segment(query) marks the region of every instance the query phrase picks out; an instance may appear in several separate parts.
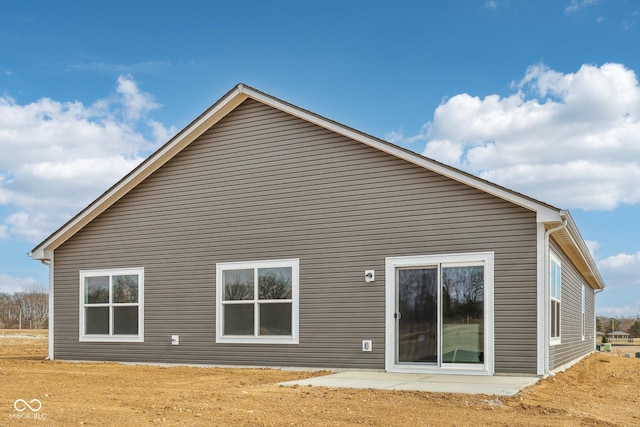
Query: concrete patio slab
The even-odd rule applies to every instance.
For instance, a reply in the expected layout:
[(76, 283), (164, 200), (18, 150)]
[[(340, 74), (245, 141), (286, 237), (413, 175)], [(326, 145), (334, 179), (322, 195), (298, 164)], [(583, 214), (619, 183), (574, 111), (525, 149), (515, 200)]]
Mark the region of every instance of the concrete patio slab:
[(407, 373), (395, 373), (364, 371), (347, 371), (319, 377), (280, 383), (285, 386), (319, 386), (335, 388), (375, 389), (454, 393), (480, 394), (506, 396), (513, 396), (521, 390), (536, 383), (539, 377), (503, 376), (439, 375)]

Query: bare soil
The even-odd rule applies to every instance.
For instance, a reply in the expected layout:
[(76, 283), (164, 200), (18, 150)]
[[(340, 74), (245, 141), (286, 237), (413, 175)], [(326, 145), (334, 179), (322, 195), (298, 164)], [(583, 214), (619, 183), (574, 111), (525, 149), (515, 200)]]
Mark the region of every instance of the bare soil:
[[(278, 382), (323, 375), (328, 372), (298, 372), (263, 369), (236, 369), (127, 365), (112, 363), (71, 363), (45, 360), (47, 349), (46, 331), (21, 331), (31, 337), (8, 336), (18, 331), (0, 331), (0, 426), (46, 426), (163, 425), (180, 426), (247, 425), (266, 426), (299, 425), (324, 426), (328, 425), (471, 426), (484, 425), (507, 426), (640, 426), (640, 358), (635, 358), (640, 346), (615, 346), (611, 353), (595, 353), (565, 372), (543, 380), (513, 397), (396, 391), (333, 389), (321, 387), (281, 387)], [(37, 410), (38, 402), (32, 399), (39, 399), (41, 409), (35, 412), (25, 406), (24, 401)]]

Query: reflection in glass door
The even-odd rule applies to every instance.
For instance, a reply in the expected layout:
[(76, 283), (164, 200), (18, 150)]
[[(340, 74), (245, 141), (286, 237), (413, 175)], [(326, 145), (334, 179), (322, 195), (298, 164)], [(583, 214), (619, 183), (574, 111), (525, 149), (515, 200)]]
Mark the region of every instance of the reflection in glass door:
[(485, 318), (484, 302), (485, 286), (484, 279), (485, 275), (484, 264), (467, 263), (463, 264), (441, 264), (436, 266), (400, 268), (396, 270), (397, 295), (396, 310), (396, 363), (458, 364), (484, 364), (485, 358), (484, 340)]
[(396, 360), (400, 363), (420, 362), (425, 363), (438, 363), (438, 268), (434, 266), (423, 268), (405, 268), (397, 270), (397, 303), (396, 322), (398, 342)]
[(449, 363), (480, 364), (484, 363), (484, 269), (483, 265), (448, 266), (442, 265), (442, 363)]

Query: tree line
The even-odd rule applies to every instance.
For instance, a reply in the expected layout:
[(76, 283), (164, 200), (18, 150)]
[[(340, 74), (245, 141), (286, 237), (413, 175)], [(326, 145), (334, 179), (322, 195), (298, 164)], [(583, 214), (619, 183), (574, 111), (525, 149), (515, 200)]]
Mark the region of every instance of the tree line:
[(618, 318), (599, 316), (596, 319), (596, 330), (606, 334), (615, 331), (620, 331), (628, 333), (633, 337), (636, 338), (640, 337), (640, 315), (635, 317), (628, 317)]
[(23, 292), (17, 292), (13, 294), (0, 293), (0, 329), (40, 329), (48, 327), (48, 294), (43, 286), (39, 285), (35, 285)]

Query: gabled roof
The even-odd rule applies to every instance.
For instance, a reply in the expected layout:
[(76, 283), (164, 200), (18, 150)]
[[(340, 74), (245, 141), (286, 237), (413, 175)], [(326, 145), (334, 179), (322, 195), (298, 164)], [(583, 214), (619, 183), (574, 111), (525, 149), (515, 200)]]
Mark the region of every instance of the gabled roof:
[[(547, 228), (561, 224), (566, 212), (552, 206), (441, 163), (313, 113), (266, 94), (243, 84), (238, 84), (213, 105), (128, 174), (32, 250), (30, 256), (37, 260), (52, 260), (53, 251), (126, 194), (242, 103), (249, 98), (287, 113), (299, 118), (417, 165), (530, 210), (536, 213), (537, 222), (546, 224)], [(572, 228), (568, 226), (567, 237), (559, 243), (564, 247), (563, 242), (572, 246), (583, 266), (590, 270), (598, 288), (605, 287), (596, 267), (580, 235), (572, 233)], [(576, 233), (575, 225), (571, 219), (568, 224), (573, 224)]]

